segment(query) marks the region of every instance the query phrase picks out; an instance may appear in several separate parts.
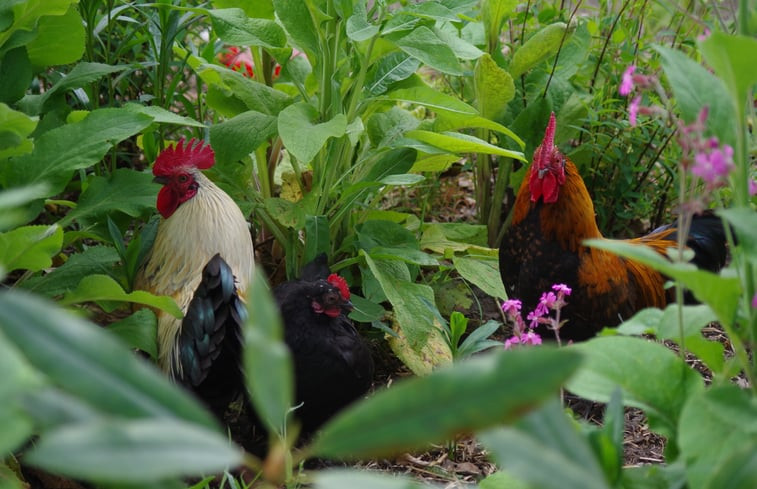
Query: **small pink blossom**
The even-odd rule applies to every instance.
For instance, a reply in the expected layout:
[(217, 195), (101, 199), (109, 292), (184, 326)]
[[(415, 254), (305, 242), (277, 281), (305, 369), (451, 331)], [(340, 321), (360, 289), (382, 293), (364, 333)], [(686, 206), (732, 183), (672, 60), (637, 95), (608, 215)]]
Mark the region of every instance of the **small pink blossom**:
[(566, 285), (564, 284), (556, 284), (552, 286), (552, 290), (553, 290), (558, 293), (558, 295), (561, 293), (566, 296), (570, 295), (572, 291), (573, 290)]
[(540, 318), (546, 314), (546, 310), (540, 312), (538, 305), (535, 310), (531, 312), (527, 316), (527, 320), (530, 320), (529, 327), (533, 329), (538, 326)]
[(751, 306), (754, 308), (757, 308), (757, 293), (755, 293), (755, 295), (752, 300)]
[(711, 32), (709, 28), (705, 28), (702, 34), (698, 35), (697, 38), (698, 41), (703, 41), (710, 37), (711, 33)]
[(622, 76), (622, 80), (619, 89), (619, 94), (623, 96), (629, 95), (633, 89), (634, 85), (633, 78), (633, 74), (636, 68), (636, 65), (630, 65), (624, 72)]
[(557, 301), (557, 297), (553, 292), (549, 291), (542, 294), (542, 295), (539, 301), (541, 306), (542, 303), (545, 308), (549, 309), (553, 308), (556, 301)]
[(521, 339), (521, 344), (527, 344), (538, 345), (542, 344), (542, 340), (541, 336), (534, 332), (533, 330), (529, 330)]
[(516, 345), (520, 343), (520, 338), (517, 336), (512, 336), (512, 337), (506, 340), (504, 346), (505, 350), (507, 350), (512, 349), (513, 345)]
[(634, 128), (637, 124), (637, 117), (640, 107), (641, 97), (642, 96), (638, 95), (633, 98), (628, 108), (629, 116), (629, 122)]
[(509, 316), (518, 316), (521, 310), (522, 304), (520, 300), (516, 299), (511, 299), (505, 301), (502, 305), (503, 312)]
[(709, 185), (713, 187), (723, 183), (730, 172), (735, 166), (733, 160), (733, 149), (730, 145), (719, 146), (716, 138), (709, 139), (709, 152), (705, 151), (699, 152), (694, 156), (694, 163), (691, 168), (691, 172), (695, 175), (700, 177)]
[(749, 195), (752, 196), (757, 195), (757, 180), (752, 179), (749, 183)]

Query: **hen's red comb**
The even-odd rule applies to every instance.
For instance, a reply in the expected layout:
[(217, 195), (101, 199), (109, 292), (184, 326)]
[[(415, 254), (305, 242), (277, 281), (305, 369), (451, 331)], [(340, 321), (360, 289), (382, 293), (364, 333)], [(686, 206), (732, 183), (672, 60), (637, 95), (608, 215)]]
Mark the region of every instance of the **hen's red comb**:
[(344, 300), (350, 300), (350, 292), (348, 284), (344, 278), (336, 274), (332, 274), (328, 276), (327, 281), (331, 284), (335, 286), (340, 290), (340, 294)]
[(193, 138), (186, 142), (183, 137), (174, 147), (170, 147), (161, 152), (155, 162), (152, 173), (156, 176), (166, 176), (171, 174), (176, 168), (187, 167), (195, 168), (203, 170), (211, 167), (215, 164), (214, 153), (211, 147)]

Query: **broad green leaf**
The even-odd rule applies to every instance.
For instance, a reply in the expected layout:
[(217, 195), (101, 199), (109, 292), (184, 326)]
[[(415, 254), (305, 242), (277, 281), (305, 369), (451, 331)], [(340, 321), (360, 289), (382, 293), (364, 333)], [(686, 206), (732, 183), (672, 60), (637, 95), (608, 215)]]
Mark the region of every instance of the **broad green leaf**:
[(450, 47), (435, 34), (432, 30), (425, 26), (421, 26), (401, 37), (394, 39), (394, 41), (401, 50), (432, 68), (444, 73), (451, 75), (459, 76), (463, 75), (463, 70), (455, 54)]
[(476, 357), (436, 371), (430, 375), (397, 382), (389, 389), (378, 392), (370, 400), (356, 404), (344, 411), (324, 427), (312, 448), (315, 456), (356, 459), (394, 454), (422, 447), (426, 444), (450, 439), (454, 434), (479, 430), (504, 422), (512, 422), (555, 393), (561, 384), (578, 366), (580, 357), (574, 352), (541, 347), (508, 352), (502, 351)]
[(328, 252), (330, 248), (330, 241), (329, 222), (328, 217), (323, 215), (317, 216), (307, 215), (305, 218), (305, 248), (302, 261), (304, 263), (308, 263), (314, 259), (320, 253)]
[(508, 472), (500, 469), (481, 480), (478, 484), (478, 489), (532, 489), (531, 486), (516, 478)]
[[(434, 28), (434, 33), (451, 48), (454, 53), (458, 58), (466, 60), (475, 60), (486, 54), (473, 44), (460, 37), (460, 33), (451, 22)], [(426, 2), (427, 5), (432, 2)]]
[[(26, 51), (25, 46), (21, 46), (9, 50), (3, 54), (3, 50), (0, 46), (0, 56), (2, 59), (2, 64), (0, 64), (0, 102), (7, 103), (15, 103), (23, 98), (32, 82), (33, 76), (33, 68), (28, 58)], [(7, 151), (4, 144), (0, 144), (0, 158)]]
[(516, 50), (513, 56), (509, 69), (510, 73), (513, 78), (517, 78), (535, 66), (556, 54), (563, 40), (565, 33), (568, 28), (567, 24), (560, 22), (556, 22), (541, 29)]
[(50, 267), (52, 263), (52, 257), (61, 251), (63, 240), (63, 229), (56, 225), (51, 226), (36, 225), (22, 227), (0, 234), (0, 263), (6, 270), (11, 271), (19, 269), (25, 269), (35, 272)]
[(737, 35), (730, 35), (718, 30), (714, 32), (706, 39), (699, 43), (700, 49), (706, 61), (714, 70), (727, 87), (734, 103), (739, 104), (746, 98), (748, 92), (757, 82), (757, 73), (752, 62), (754, 53), (757, 52), (757, 41), (752, 37)]
[(697, 62), (687, 57), (683, 52), (662, 46), (655, 46), (656, 50), (660, 53), (662, 66), (673, 90), (677, 107), (680, 111), (682, 119), (687, 123), (694, 122), (703, 107), (708, 106), (707, 128), (723, 142), (735, 146), (736, 113), (732, 100), (722, 95), (728, 91), (722, 81)]
[(460, 161), (460, 156), (449, 154), (440, 154), (438, 155), (433, 155), (416, 161), (413, 165), (410, 171), (413, 172), (441, 172), (445, 171), (456, 162)]
[(627, 404), (644, 410), (656, 429), (666, 436), (671, 436), (675, 433), (682, 408), (687, 396), (703, 389), (702, 377), (687, 365), (673, 352), (662, 345), (642, 338), (614, 336), (595, 338), (589, 341), (568, 347), (584, 354), (585, 361), (575, 376), (570, 379), (566, 385), (567, 389), (583, 398), (606, 403), (618, 386), (623, 390), (623, 397)]
[[(291, 98), (288, 94), (246, 77), (240, 73), (221, 66), (205, 64), (195, 68), (199, 75), (211, 88), (217, 87), (221, 88), (221, 93), (216, 93), (219, 100), (223, 97), (224, 103), (233, 106), (243, 106), (232, 114), (223, 113), (230, 116), (238, 115), (246, 110), (251, 110), (274, 116), (291, 103)], [(225, 104), (224, 109), (229, 109)], [(212, 100), (208, 100), (209, 106)]]
[(699, 270), (691, 264), (674, 264), (649, 247), (618, 240), (588, 240), (584, 243), (591, 247), (608, 250), (620, 256), (627, 257), (653, 268), (668, 276), (680, 281), (693, 293), (696, 299), (709, 305), (722, 323), (731, 324), (735, 316), (741, 291), (739, 279), (732, 276), (717, 275), (705, 270)]
[(5, 177), (8, 186), (17, 186), (46, 181), (50, 184), (49, 195), (55, 195), (61, 192), (72, 176), (74, 170), (90, 167), (99, 162), (112, 145), (138, 133), (152, 123), (152, 118), (142, 114), (138, 114), (122, 109), (106, 108), (93, 111), (80, 122), (64, 125), (46, 132), (35, 140), (35, 146), (32, 153), (11, 159), (8, 164), (8, 171)]
[(330, 469), (318, 471), (314, 475), (314, 489), (354, 489), (359, 487), (361, 489), (432, 489), (438, 486), (427, 484), (423, 484), (415, 480), (405, 477), (392, 474), (382, 474), (382, 473), (356, 469)]
[(162, 419), (153, 418), (134, 420), (108, 420), (64, 426), (44, 434), (25, 458), (26, 462), (54, 473), (82, 479), (101, 482), (134, 484), (177, 477), (200, 476), (210, 472), (219, 472), (236, 466), (242, 462), (242, 451), (229, 443), (225, 436), (200, 426), (176, 419)]
[(419, 248), (417, 240), (414, 234), (400, 225), (389, 220), (369, 220), (359, 226), (356, 231), (359, 242), (359, 246), (366, 251), (372, 251), (375, 247), (392, 248), (408, 248), (418, 250)]
[(147, 210), (154, 208), (160, 185), (154, 183), (151, 174), (122, 168), (114, 170), (109, 177), (97, 176), (92, 177), (85, 191), (81, 193), (76, 207), (60, 222), (64, 226), (72, 221), (121, 212), (130, 216), (137, 217)]
[(353, 293), (350, 299), (354, 307), (352, 311), (349, 315), (350, 319), (357, 322), (370, 323), (374, 321), (379, 321), (386, 315), (386, 310), (380, 305), (364, 298)]
[(248, 17), (241, 8), (230, 8), (226, 9), (208, 10), (207, 12), (213, 22), (213, 26), (219, 38), (227, 44), (239, 46), (259, 46), (269, 49), (281, 49), (286, 47), (286, 34), (279, 24), (271, 19), (254, 18)]
[(76, 3), (76, 0), (28, 0), (12, 2), (11, 7), (13, 14), (13, 23), (10, 28), (4, 29), (0, 34), (0, 48), (17, 30), (25, 30), (29, 31), (33, 30), (40, 18), (44, 16), (57, 16), (65, 14), (68, 10), (70, 5)]
[(256, 18), (275, 19), (273, 4), (271, 0), (213, 0), (212, 5), (217, 8), (239, 8), (243, 9), (248, 17)]
[[(63, 305), (68, 305), (86, 302), (112, 301), (119, 302), (131, 302), (161, 309), (177, 318), (181, 318), (183, 314), (172, 298), (167, 296), (157, 296), (143, 290), (139, 290), (128, 293), (124, 291), (121, 285), (108, 275), (94, 274), (83, 278), (75, 289), (66, 293), (59, 302)], [(113, 309), (108, 306), (102, 305), (107, 312)]]
[[(751, 485), (714, 485), (712, 481), (723, 467), (730, 463), (732, 458), (741, 456), (739, 452), (746, 448), (754, 454), (754, 448), (757, 444), (757, 400), (746, 391), (732, 385), (722, 385), (690, 397), (682, 410), (679, 427), (679, 447), (688, 467), (687, 475), (692, 488), (697, 489), (707, 487), (753, 487), (756, 474), (754, 466), (751, 470)], [(738, 467), (731, 475), (735, 476), (744, 467)]]
[(106, 246), (95, 246), (86, 249), (79, 253), (73, 253), (63, 265), (42, 276), (33, 277), (21, 284), (24, 288), (34, 292), (52, 297), (60, 295), (69, 290), (73, 290), (79, 283), (83, 277), (97, 273), (102, 274), (112, 273), (114, 265), (119, 261), (120, 257), (114, 248)]
[(420, 65), (420, 61), (403, 52), (394, 51), (381, 58), (376, 64), (375, 70), (372, 72), (372, 76), (369, 76), (365, 86), (368, 93), (373, 96), (379, 95), (385, 93), (390, 86), (395, 82), (407, 79), (416, 72)]
[(406, 366), (417, 376), (427, 376), (439, 367), (451, 364), (453, 360), (453, 354), (438, 321), (434, 320), (434, 327), (429, 333), (422, 348), (413, 348), (407, 340), (402, 327), (395, 319), (392, 328), (394, 335), (386, 335), (387, 342), (392, 351), (402, 363)]
[(37, 126), (38, 119), (28, 116), (22, 112), (13, 110), (4, 103), (0, 103), (0, 160), (7, 157), (19, 155), (25, 153), (31, 152), (33, 145), (32, 141), (27, 138)]
[(201, 425), (214, 428), (216, 424), (211, 415), (181, 388), (173, 384), (155, 369), (136, 356), (118, 340), (98, 326), (83, 320), (48, 302), (23, 291), (7, 291), (0, 294), (0, 329), (33, 366), (48, 377), (54, 384), (104, 413), (115, 416), (132, 418), (159, 417), (164, 421), (169, 418), (180, 418)]
[(362, 0), (355, 3), (352, 15), (347, 19), (346, 28), (346, 33), (349, 38), (354, 41), (359, 42), (367, 40), (376, 35), (379, 31), (379, 27), (370, 23), (367, 18), (367, 14), (365, 0)]
[(157, 319), (153, 311), (149, 309), (140, 309), (131, 315), (113, 323), (108, 326), (107, 330), (122, 340), (129, 348), (141, 350), (146, 353), (153, 359), (157, 360)]
[(498, 132), (505, 135), (518, 144), (522, 150), (527, 144), (512, 130), (490, 119), (477, 115), (463, 115), (447, 113), (440, 113), (434, 124), (434, 129), (439, 132), (462, 129), (463, 128), (483, 128)]
[[(40, 18), (37, 27), (38, 35), (26, 47), (29, 59), (34, 66), (43, 67), (70, 64), (79, 60), (84, 53), (85, 43), (85, 33), (82, 18), (73, 2), (64, 15), (54, 16), (45, 16)], [(65, 42), (60, 41), (65, 38)]]
[(281, 111), (278, 117), (278, 128), (279, 134), (287, 150), (302, 163), (310, 163), (323, 147), (328, 139), (333, 137), (338, 138), (345, 134), (347, 123), (346, 116), (338, 113), (333, 119), (318, 124), (318, 113), (315, 107), (306, 102), (301, 102), (292, 105)]
[(138, 113), (144, 114), (152, 118), (155, 123), (170, 124), (192, 127), (205, 128), (206, 125), (189, 117), (182, 116), (158, 106), (152, 105), (143, 105), (138, 103), (130, 102), (123, 106), (124, 109)]
[[(81, 62), (76, 65), (67, 75), (58, 81), (47, 91), (39, 98), (42, 105), (54, 95), (64, 91), (83, 87), (90, 83), (95, 81), (104, 76), (126, 70), (129, 66), (116, 66), (99, 63), (87, 62)], [(117, 109), (108, 109), (112, 111)]]
[(316, 60), (319, 52), (319, 42), (317, 26), (313, 22), (313, 17), (311, 14), (310, 9), (315, 7), (301, 0), (273, 0), (273, 5), (277, 16), (283, 25), (294, 44), (307, 54), (309, 59)]
[(451, 10), (440, 2), (432, 1), (430, 2), (423, 2), (412, 4), (408, 4), (402, 11), (403, 13), (424, 19), (427, 19), (442, 22), (460, 22), (461, 19)]
[(417, 184), (426, 180), (426, 179), (423, 175), (413, 174), (397, 174), (393, 175), (389, 175), (381, 179), (380, 182), (385, 185), (404, 186), (411, 186)]
[(488, 53), (478, 59), (475, 67), (474, 74), (474, 82), (476, 97), (477, 107), (482, 116), (490, 119), (494, 119), (500, 116), (504, 111), (507, 105), (513, 98), (515, 94), (515, 88), (512, 76), (507, 72), (498, 66)]
[(439, 262), (432, 256), (420, 250), (407, 247), (390, 247), (376, 246), (370, 250), (370, 254), (373, 259), (397, 259), (409, 263), (422, 266), (439, 266)]
[(410, 346), (418, 352), (426, 342), (431, 330), (435, 328), (433, 318), (429, 313), (428, 306), (420, 299), (422, 298), (433, 304), (434, 300), (433, 290), (425, 285), (413, 283), (392, 274), (384, 267), (381, 260), (375, 260), (365, 251), (361, 250), (371, 271), (381, 286), (386, 296), (392, 304), (396, 320), (403, 332)]
[(608, 483), (587, 439), (577, 429), (577, 425), (563, 410), (557, 401), (551, 401), (542, 408), (528, 415), (511, 427), (501, 427), (479, 434), (482, 443), (491, 454), (497, 465), (523, 481), (535, 487), (546, 489), (608, 489), (612, 486)]
[(407, 131), (406, 136), (431, 145), (452, 153), (477, 153), (494, 154), (516, 159), (523, 161), (527, 161), (522, 152), (507, 150), (470, 135), (452, 132), (448, 132), (440, 133), (422, 130)]
[(283, 330), (281, 317), (263, 274), (258, 271), (252, 281), (248, 306), (249, 315), (244, 327), (244, 361), (247, 386), (257, 413), (271, 430), (283, 436), (285, 432), (287, 414), (292, 406), (294, 388), (291, 355), (283, 340)]
[(221, 163), (231, 163), (240, 160), (254, 152), (259, 146), (277, 134), (277, 117), (250, 110), (240, 114), (230, 119), (214, 125), (210, 127), (210, 140), (213, 145), (217, 161)]
[(757, 259), (757, 215), (753, 209), (746, 207), (731, 207), (731, 208), (719, 210), (718, 215), (724, 218), (728, 223), (736, 232), (740, 245), (746, 254), (753, 260)]
[(421, 237), (420, 244), (421, 248), (445, 255), (449, 252), (468, 251), (473, 251), (477, 254), (496, 256), (496, 250), (489, 249), (486, 245), (486, 235), (485, 226), (476, 226), (468, 224), (460, 224), (454, 223), (450, 225), (439, 223), (434, 223), (424, 226), (423, 233)]
[(286, 227), (294, 229), (300, 229), (304, 226), (306, 216), (305, 211), (298, 202), (293, 202), (280, 198), (268, 198), (264, 200), (264, 205), (269, 214), (279, 223)]
[(455, 97), (442, 93), (431, 87), (421, 80), (416, 74), (407, 79), (397, 83), (396, 88), (375, 98), (376, 100), (380, 100), (405, 103), (424, 106), (438, 113), (442, 113), (460, 116), (475, 116), (479, 115), (477, 111), (469, 105)]
[(481, 15), (485, 29), (486, 40), (488, 40), (490, 49), (495, 47), (494, 42), (499, 38), (503, 22), (512, 15), (519, 4), (518, 0), (483, 0), (481, 7)]
[(458, 273), (466, 280), (472, 283), (491, 296), (506, 300), (507, 296), (500, 275), (498, 258), (495, 256), (477, 256), (453, 256), (453, 263)]

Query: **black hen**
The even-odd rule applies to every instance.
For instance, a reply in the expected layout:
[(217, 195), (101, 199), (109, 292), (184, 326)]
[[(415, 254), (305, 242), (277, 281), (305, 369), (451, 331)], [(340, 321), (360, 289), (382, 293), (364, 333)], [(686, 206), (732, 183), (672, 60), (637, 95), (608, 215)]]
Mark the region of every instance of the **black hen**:
[(237, 294), (234, 276), (230, 267), (217, 253), (203, 269), (202, 280), (187, 309), (178, 340), (178, 356), (173, 358), (173, 371), (181, 374), (176, 375), (176, 381), (192, 390), (221, 420), (228, 403), (241, 392), (243, 384), (241, 357), (242, 345), (241, 328), (247, 316), (247, 310)]
[(324, 253), (303, 268), (300, 279), (283, 283), (274, 289), (274, 295), (280, 309), (285, 329), (285, 340), (292, 354), (294, 363), (296, 408), (294, 415), (300, 422), (303, 435), (311, 434), (336, 413), (365, 393), (371, 385), (374, 367), (370, 353), (351, 321), (346, 315), (352, 309), (349, 290), (344, 279), (335, 274), (329, 274)]

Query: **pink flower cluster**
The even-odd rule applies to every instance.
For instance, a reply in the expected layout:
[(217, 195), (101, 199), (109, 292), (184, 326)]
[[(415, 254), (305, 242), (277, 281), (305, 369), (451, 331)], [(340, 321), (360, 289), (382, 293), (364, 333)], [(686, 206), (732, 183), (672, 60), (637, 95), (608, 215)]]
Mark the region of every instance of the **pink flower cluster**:
[[(517, 345), (538, 345), (542, 343), (542, 338), (533, 330), (540, 324), (544, 324), (557, 332), (561, 325), (559, 319), (560, 309), (566, 305), (565, 297), (571, 294), (572, 290), (564, 284), (554, 284), (551, 291), (543, 293), (535, 309), (528, 314), (526, 318), (530, 321), (527, 327), (521, 315), (522, 302), (516, 299), (508, 300), (503, 303), (502, 309), (508, 319), (513, 325), (513, 336), (506, 340), (504, 345), (505, 349), (510, 349)], [(550, 317), (550, 311), (556, 311), (556, 318)]]

